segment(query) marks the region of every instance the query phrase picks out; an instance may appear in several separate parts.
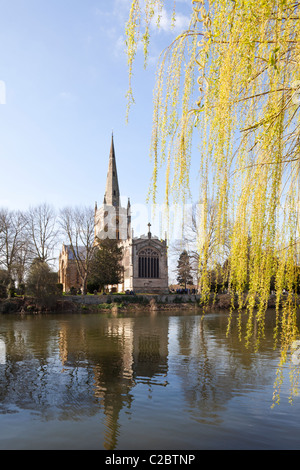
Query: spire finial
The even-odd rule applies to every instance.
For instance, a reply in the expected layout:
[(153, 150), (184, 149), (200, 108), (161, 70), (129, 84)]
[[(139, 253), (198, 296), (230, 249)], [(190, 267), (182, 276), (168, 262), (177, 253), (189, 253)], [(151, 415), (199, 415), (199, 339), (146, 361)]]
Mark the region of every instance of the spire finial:
[(114, 142), (113, 134), (112, 132), (111, 145), (110, 156), (111, 158), (115, 158)]

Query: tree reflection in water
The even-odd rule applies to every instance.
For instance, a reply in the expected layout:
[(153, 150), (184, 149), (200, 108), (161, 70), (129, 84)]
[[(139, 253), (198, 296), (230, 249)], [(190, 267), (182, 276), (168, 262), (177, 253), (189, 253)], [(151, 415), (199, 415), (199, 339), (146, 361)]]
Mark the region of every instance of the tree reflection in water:
[[(274, 379), (274, 369), (269, 364), (277, 359), (277, 352), (272, 351), (272, 329), (266, 329), (266, 337), (261, 346), (259, 353), (247, 349), (239, 342), (235, 331), (226, 337), (227, 317), (223, 314), (209, 314), (203, 318), (190, 312), (173, 312), (127, 316), (105, 316), (96, 314), (8, 317), (2, 318), (0, 336), (5, 345), (5, 356), (0, 363), (0, 418), (10, 412), (33, 411), (37, 419), (44, 423), (70, 421), (78, 424), (85, 420), (97, 418), (99, 434), (90, 445), (106, 449), (117, 449), (119, 445), (139, 445), (145, 449), (155, 438), (168, 447), (173, 440), (178, 443), (182, 437), (194, 449), (198, 438), (195, 432), (203, 433), (207, 425), (222, 426), (228, 404), (233, 398), (269, 387)], [(87, 448), (91, 437), (78, 436), (78, 442), (72, 443), (76, 447)], [(62, 436), (63, 443), (67, 436)]]

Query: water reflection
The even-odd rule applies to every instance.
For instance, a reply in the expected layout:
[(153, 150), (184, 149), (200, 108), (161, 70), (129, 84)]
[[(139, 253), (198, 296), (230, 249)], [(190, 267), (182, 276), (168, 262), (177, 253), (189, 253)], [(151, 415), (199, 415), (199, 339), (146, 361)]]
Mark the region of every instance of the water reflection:
[(227, 318), (223, 315), (216, 315), (209, 319), (196, 317), (177, 319), (178, 356), (174, 356), (176, 374), (181, 380), (181, 386), (185, 401), (189, 405), (193, 418), (199, 422), (219, 425), (222, 421), (222, 413), (226, 408), (227, 402), (238, 393), (243, 393), (247, 388), (255, 390), (269, 383), (275, 370), (270, 369), (268, 361), (269, 354), (274, 356), (271, 343), (271, 335), (267, 338), (262, 346), (260, 353), (256, 355), (239, 342), (235, 331), (228, 339), (225, 335), (227, 324)]
[[(103, 437), (98, 436), (100, 448), (116, 449), (120, 440), (124, 441), (126, 433), (135, 432), (130, 425), (130, 419), (136, 422), (136, 413), (143, 413), (139, 418), (151, 422), (152, 416), (159, 420), (155, 413), (168, 413), (171, 429), (180, 425), (185, 426), (188, 419), (198, 424), (221, 425), (227, 404), (233, 397), (264, 386), (272, 381), (274, 371), (269, 367), (270, 359), (275, 356), (271, 346), (272, 330), (263, 344), (259, 355), (249, 352), (236, 340), (236, 336), (226, 337), (227, 318), (223, 315), (212, 315), (203, 319), (199, 316), (158, 314), (153, 316), (141, 315), (130, 317), (106, 317), (94, 315), (53, 315), (37, 317), (1, 317), (0, 331), (0, 414), (21, 412), (25, 410), (35, 411), (36, 418), (44, 422), (70, 420), (74, 422), (99, 415)], [(150, 406), (146, 391), (157, 396), (157, 405)], [(166, 422), (166, 415), (161, 418)]]
[(0, 340), (0, 364), (5, 364), (6, 360), (6, 349), (5, 340), (4, 342), (1, 338)]

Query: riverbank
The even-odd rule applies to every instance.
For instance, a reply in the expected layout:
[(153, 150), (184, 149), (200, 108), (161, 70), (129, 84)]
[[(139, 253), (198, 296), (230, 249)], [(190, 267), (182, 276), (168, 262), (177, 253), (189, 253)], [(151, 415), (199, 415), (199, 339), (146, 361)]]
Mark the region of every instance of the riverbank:
[(129, 310), (157, 310), (178, 308), (179, 305), (186, 308), (200, 308), (200, 296), (176, 295), (171, 296), (145, 295), (114, 295), (66, 295), (56, 299), (51, 299), (47, 302), (37, 302), (36, 299), (27, 297), (17, 297), (0, 301), (0, 314), (22, 314), (56, 312), (71, 312), (94, 311), (121, 310), (125, 311)]
[[(117, 311), (147, 310), (151, 311), (158, 310), (171, 310), (180, 308), (189, 309), (203, 309), (203, 305), (201, 295), (197, 294), (171, 294), (159, 295), (143, 294), (137, 295), (112, 294), (108, 295), (87, 295), (61, 296), (60, 298), (50, 299), (46, 302), (40, 303), (33, 298), (25, 297), (18, 297), (0, 301), (0, 314), (22, 314), (56, 312), (69, 312), (98, 311), (112, 310)], [(210, 309), (219, 310), (228, 310), (232, 304), (232, 296), (229, 294), (212, 295), (208, 305)], [(268, 308), (275, 308), (275, 296), (271, 295), (269, 299)]]

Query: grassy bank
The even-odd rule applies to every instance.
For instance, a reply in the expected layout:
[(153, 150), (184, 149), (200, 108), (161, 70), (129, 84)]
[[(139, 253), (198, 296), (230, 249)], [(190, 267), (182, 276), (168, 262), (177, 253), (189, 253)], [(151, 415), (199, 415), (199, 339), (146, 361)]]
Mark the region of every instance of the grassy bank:
[[(56, 298), (43, 299), (43, 301), (28, 297), (17, 297), (0, 301), (0, 314), (24, 314), (50, 312), (77, 312), (90, 311), (95, 312), (113, 310), (129, 311), (144, 310), (174, 310), (179, 308), (190, 309), (200, 309), (204, 306), (200, 295), (175, 294), (161, 295), (142, 294), (138, 295), (112, 294), (111, 295), (63, 296)], [(216, 295), (212, 295), (208, 307), (215, 310), (228, 310), (235, 301), (230, 294), (220, 294)], [(268, 307), (275, 308), (275, 296), (270, 296)]]

